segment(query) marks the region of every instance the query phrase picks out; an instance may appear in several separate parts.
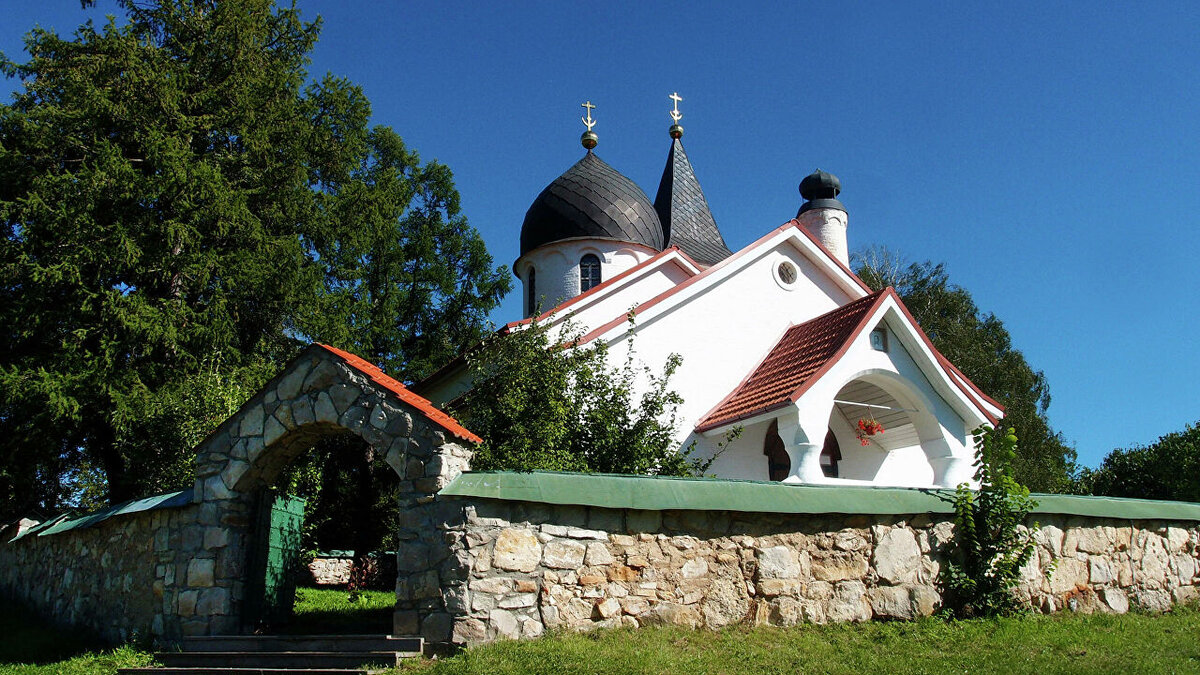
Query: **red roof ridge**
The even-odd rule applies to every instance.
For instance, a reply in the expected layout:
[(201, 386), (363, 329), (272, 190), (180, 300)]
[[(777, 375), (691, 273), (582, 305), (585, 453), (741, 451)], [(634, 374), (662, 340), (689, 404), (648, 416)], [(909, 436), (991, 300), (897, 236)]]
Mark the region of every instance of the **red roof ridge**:
[(439, 410), (428, 400), (411, 391), (401, 383), (388, 375), (375, 365), (354, 354), (326, 344), (316, 343), (316, 345), (341, 358), (351, 367), (366, 375), (374, 382), (387, 390), (404, 402), (420, 411), (426, 418), (457, 437), (473, 443), (482, 443), (482, 439), (465, 428), (454, 418)]
[[(873, 312), (888, 295), (895, 296), (895, 290), (889, 287), (838, 307), (803, 323), (789, 327), (763, 358), (737, 386), (698, 422), (696, 431), (703, 432), (763, 414), (795, 402), (845, 354), (854, 338), (859, 335)], [(786, 372), (768, 369), (768, 364), (771, 360), (787, 362), (770, 364), (791, 369)], [(803, 344), (793, 345), (789, 343), (803, 337), (810, 338)]]
[[(610, 283), (615, 283), (646, 267), (651, 263), (659, 261), (673, 251), (677, 252), (697, 269), (701, 267), (677, 246), (668, 246), (661, 251), (606, 281), (561, 303), (552, 309), (541, 312), (536, 319), (542, 321), (555, 315), (558, 311), (580, 299), (602, 288), (611, 288)], [(413, 383), (412, 389), (421, 390), (453, 371), (466, 362), (468, 353), (478, 350), (482, 342), (468, 347), (430, 374)], [(533, 322), (534, 316), (506, 323), (494, 331), (494, 335), (508, 335), (512, 330), (523, 327)]]
[[(728, 257), (638, 306), (636, 311), (640, 312), (651, 307), (721, 269), (754, 250), (781, 232), (793, 228), (800, 232), (822, 252), (828, 260), (847, 273), (851, 280), (868, 294), (872, 294), (872, 289), (839, 260), (825, 247), (801, 226), (798, 220), (793, 218)], [(586, 343), (604, 334), (625, 322), (627, 314), (623, 314), (592, 330), (581, 338), (580, 343)]]
[[(797, 222), (793, 220), (771, 231), (757, 240), (708, 268), (665, 291), (638, 306), (636, 311), (640, 312), (655, 305), (674, 294), (725, 267), (792, 225)], [(614, 319), (597, 327), (585, 335), (580, 339), (580, 344), (586, 343), (607, 332), (613, 328), (626, 322), (628, 313), (627, 311)]]
[[(540, 321), (551, 317), (561, 312), (568, 307), (590, 298), (602, 291), (610, 288), (618, 282), (623, 280), (635, 273), (666, 257), (673, 252), (677, 252), (688, 262), (700, 271), (700, 266), (676, 246), (670, 246), (628, 269), (580, 294), (566, 300), (536, 317)], [(533, 317), (507, 323), (506, 327), (513, 327), (530, 323)]]
[[(935, 360), (945, 369), (949, 365), (948, 379), (970, 400), (980, 409), (986, 419), (994, 425), (998, 423), (999, 419), (983, 406), (980, 400), (974, 397), (975, 392), (1003, 411), (1003, 406), (988, 397), (952, 363), (936, 349), (932, 341), (921, 327), (898, 294), (893, 293), (898, 306), (909, 324), (914, 327), (916, 333), (934, 356)], [(955, 375), (962, 379), (961, 383)]]

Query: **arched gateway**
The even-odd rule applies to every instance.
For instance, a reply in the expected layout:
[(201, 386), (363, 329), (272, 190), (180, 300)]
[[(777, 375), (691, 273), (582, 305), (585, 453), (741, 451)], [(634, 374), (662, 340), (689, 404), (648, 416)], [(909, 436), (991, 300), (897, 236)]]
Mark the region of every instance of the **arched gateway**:
[[(350, 432), (379, 451), (400, 477), (399, 498), (402, 509), (428, 503), (445, 484), (467, 468), (477, 436), (365, 360), (332, 347), (314, 344), (303, 352), (199, 446), (194, 494), (205, 544), (176, 574), (183, 577), (164, 599), (169, 615), (182, 616), (181, 634), (226, 634), (239, 632), (245, 624), (247, 604), (247, 566), (255, 536), (253, 524), (260, 494), (290, 462), (309, 449), (318, 437)], [(417, 633), (416, 615), (407, 604), (411, 593), (399, 593), (395, 626), (407, 633)], [(401, 539), (416, 538), (398, 523)]]

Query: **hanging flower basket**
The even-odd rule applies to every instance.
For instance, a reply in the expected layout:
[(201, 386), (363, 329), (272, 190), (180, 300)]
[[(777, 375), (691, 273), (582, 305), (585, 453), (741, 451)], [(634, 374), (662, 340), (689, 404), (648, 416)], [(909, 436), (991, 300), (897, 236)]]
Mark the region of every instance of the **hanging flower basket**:
[(884, 433), (885, 429), (879, 422), (872, 418), (859, 418), (855, 433), (861, 445), (866, 446), (870, 445), (872, 436)]

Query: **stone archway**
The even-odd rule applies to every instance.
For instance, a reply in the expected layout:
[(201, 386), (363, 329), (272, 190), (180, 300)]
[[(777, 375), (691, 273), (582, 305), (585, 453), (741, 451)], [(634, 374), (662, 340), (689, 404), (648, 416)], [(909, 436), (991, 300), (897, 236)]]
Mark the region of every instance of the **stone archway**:
[[(240, 630), (245, 607), (247, 546), (251, 531), (256, 492), (271, 482), (287, 464), (309, 449), (318, 437), (335, 433), (351, 433), (381, 452), (400, 478), (399, 498), (402, 511), (424, 505), (453, 478), (470, 467), (471, 447), (480, 439), (382, 371), (357, 356), (328, 346), (314, 344), (306, 349), (198, 447), (194, 500), (199, 506), (200, 524), (204, 527), (203, 544), (179, 573), (186, 581), (174, 603), (195, 619), (183, 626), (183, 633), (233, 633)], [(192, 600), (198, 597), (208, 598), (207, 603)]]

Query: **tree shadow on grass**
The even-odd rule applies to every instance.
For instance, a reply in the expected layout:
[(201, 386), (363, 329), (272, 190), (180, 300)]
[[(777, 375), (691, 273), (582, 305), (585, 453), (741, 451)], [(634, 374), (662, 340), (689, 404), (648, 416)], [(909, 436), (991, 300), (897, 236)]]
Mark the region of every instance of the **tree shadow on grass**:
[(104, 647), (100, 640), (91, 635), (62, 632), (22, 605), (9, 599), (0, 599), (0, 665), (19, 664), (43, 665), (64, 660)]

